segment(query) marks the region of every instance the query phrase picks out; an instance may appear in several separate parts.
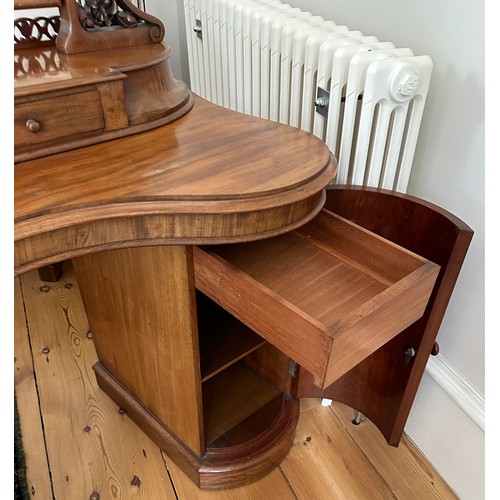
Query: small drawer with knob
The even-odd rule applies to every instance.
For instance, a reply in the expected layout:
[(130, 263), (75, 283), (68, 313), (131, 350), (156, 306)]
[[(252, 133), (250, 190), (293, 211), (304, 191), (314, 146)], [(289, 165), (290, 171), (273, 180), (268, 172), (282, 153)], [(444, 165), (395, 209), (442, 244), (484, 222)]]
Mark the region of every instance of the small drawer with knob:
[(35, 147), (63, 142), (77, 136), (81, 136), (85, 134), (94, 134), (98, 131), (104, 130), (104, 121), (99, 93), (96, 89), (89, 91), (19, 103), (15, 103), (14, 116), (14, 140), (16, 153), (27, 151)]

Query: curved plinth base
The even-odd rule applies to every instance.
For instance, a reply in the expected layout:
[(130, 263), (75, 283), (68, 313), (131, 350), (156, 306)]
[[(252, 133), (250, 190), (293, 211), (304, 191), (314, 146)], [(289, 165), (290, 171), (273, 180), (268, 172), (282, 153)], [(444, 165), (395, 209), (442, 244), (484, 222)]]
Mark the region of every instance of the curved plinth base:
[(222, 447), (208, 447), (203, 457), (198, 457), (184, 444), (138, 400), (100, 363), (96, 363), (93, 367), (100, 387), (149, 437), (158, 444), (179, 467), (202, 489), (220, 489), (238, 487), (257, 480), (269, 473), (284, 459), (293, 444), (294, 435), (299, 416), (299, 400), (284, 397), (273, 422), (262, 432), (237, 445)]
[(286, 456), (292, 446), (299, 415), (299, 400), (287, 398), (283, 400), (275, 420), (266, 430), (257, 436), (237, 445), (224, 448), (208, 448), (202, 460), (198, 473), (199, 486), (203, 489), (214, 489), (231, 488), (250, 483), (263, 477), (277, 467)]

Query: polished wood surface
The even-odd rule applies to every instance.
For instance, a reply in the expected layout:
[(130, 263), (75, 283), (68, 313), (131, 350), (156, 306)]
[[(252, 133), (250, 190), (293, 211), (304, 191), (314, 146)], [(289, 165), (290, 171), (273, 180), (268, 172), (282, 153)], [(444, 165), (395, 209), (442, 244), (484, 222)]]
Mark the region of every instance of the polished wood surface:
[[(354, 410), (335, 401), (331, 407), (321, 407), (319, 399), (303, 399), (293, 446), (279, 466), (261, 479), (237, 488), (214, 491), (200, 489), (167, 453), (163, 452), (97, 385), (91, 366), (98, 361), (80, 296), (78, 283), (68, 263), (64, 263), (65, 274), (58, 283), (43, 283), (35, 270), (15, 279), (15, 387), (20, 410), (21, 428), (27, 463), (28, 487), (36, 492), (33, 498), (64, 500), (86, 498), (98, 494), (102, 500), (114, 498), (156, 500), (194, 499), (201, 500), (268, 499), (330, 500), (336, 498), (373, 498), (373, 491), (382, 491), (383, 498), (434, 499), (457, 499), (441, 477), (406, 435), (397, 448), (390, 447), (373, 423), (366, 419), (359, 425), (352, 425)], [(42, 286), (48, 286), (50, 290), (40, 291)], [(50, 353), (41, 352), (48, 347)]]
[[(194, 482), (203, 488), (220, 488), (233, 487), (260, 478), (278, 465), (290, 448), (298, 415), (298, 401), (284, 394), (245, 363), (244, 356), (253, 351), (237, 338), (239, 327), (231, 331), (240, 348), (232, 351), (234, 358), (202, 382), (201, 367), (205, 365), (198, 338), (192, 251), (192, 246), (165, 245), (98, 252), (72, 259), (99, 359), (94, 367), (99, 386), (188, 473)], [(209, 346), (208, 355), (212, 357), (214, 346)], [(210, 308), (204, 314), (212, 314)]]
[[(291, 448), (298, 415), (298, 401), (260, 375), (273, 370), (260, 370), (255, 358), (247, 364), (245, 358), (263, 342), (241, 346), (208, 377), (201, 376), (194, 280), (191, 244), (255, 240), (286, 232), (307, 222), (319, 212), (324, 201), (324, 189), (336, 173), (336, 161), (321, 140), (292, 128), (235, 113), (196, 98), (193, 110), (166, 126), (89, 146), (21, 161), (15, 165), (15, 249), (17, 273), (72, 257), (100, 361), (93, 366), (100, 387), (146, 432), (150, 435), (201, 488), (230, 488), (256, 480), (274, 470)], [(64, 108), (68, 87), (79, 99), (99, 90), (101, 103), (143, 102), (133, 96), (144, 77), (144, 67), (136, 81), (132, 61), (125, 79), (104, 69), (104, 81), (74, 88), (75, 79), (57, 79), (32, 86), (21, 86), (18, 105), (30, 101), (35, 90), (61, 100)], [(127, 106), (129, 123), (140, 127), (149, 107)], [(70, 57), (72, 64), (83, 68), (93, 60), (86, 55)], [(153, 84), (169, 80), (154, 69), (149, 76)], [(109, 86), (124, 82), (124, 100)], [(103, 123), (121, 126), (111, 113)], [(160, 108), (152, 99), (149, 110), (154, 114)], [(26, 114), (37, 109), (26, 105)]]
[(439, 268), (434, 264), (328, 211), (324, 210), (309, 223), (294, 231), (274, 238), (245, 244), (195, 247), (195, 274), (197, 287), (314, 375), (316, 385), (324, 389), (421, 316), (435, 281)]
[(70, 54), (103, 50), (108, 50), (119, 47), (133, 48), (139, 46), (162, 42), (165, 32), (164, 24), (157, 18), (140, 10), (131, 0), (121, 0), (96, 3), (86, 2), (90, 9), (85, 9), (75, 0), (61, 0), (60, 10), (61, 18), (61, 26), (56, 42), (59, 51)]
[(14, 0), (14, 10), (27, 9), (31, 9), (51, 7), (59, 7), (61, 4), (61, 0)]
[(196, 454), (201, 457), (205, 452), (204, 442), (201, 397), (201, 382), (191, 248), (179, 246), (162, 246), (158, 247), (134, 248), (91, 254), (72, 260), (88, 316), (100, 362), (106, 369), (113, 376)]
[(51, 7), (59, 7), (61, 4), (61, 0), (14, 0), (14, 9), (16, 10), (27, 9), (31, 9)]
[(15, 265), (17, 273), (43, 265), (90, 252), (120, 247), (174, 243), (192, 243), (252, 240), (282, 233), (301, 225), (318, 213), (324, 201), (324, 188), (336, 173), (336, 162), (322, 142), (314, 136), (293, 128), (226, 110), (197, 98), (194, 108), (183, 117), (164, 127), (133, 136), (17, 164), (14, 171), (15, 233)]
[[(400, 334), (372, 354), (323, 392), (314, 387), (314, 377), (301, 369), (299, 379), (298, 397), (324, 397), (342, 402), (362, 412), (378, 426), (390, 444), (397, 445), (402, 437), (405, 424), (428, 359), (433, 349), (438, 331), (473, 234), (473, 230), (456, 216), (433, 204), (409, 195), (374, 188), (335, 186), (328, 189), (325, 207), (377, 234), (420, 255), (441, 266), (437, 280), (423, 316)], [(405, 351), (413, 346), (417, 355), (405, 363)]]
[(37, 44), (25, 42), (17, 44), (14, 54), (14, 127), (15, 131), (14, 158), (16, 163), (138, 133), (170, 123), (189, 111), (193, 103), (192, 96), (186, 84), (173, 76), (170, 65), (171, 47), (160, 43), (125, 49), (102, 50), (102, 47), (91, 52), (69, 55), (59, 52), (53, 43)]

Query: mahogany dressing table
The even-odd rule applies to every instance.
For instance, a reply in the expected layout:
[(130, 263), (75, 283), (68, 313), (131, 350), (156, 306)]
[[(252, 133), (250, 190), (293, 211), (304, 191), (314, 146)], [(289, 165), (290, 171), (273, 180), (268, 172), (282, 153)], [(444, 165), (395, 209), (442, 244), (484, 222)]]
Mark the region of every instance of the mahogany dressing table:
[[(40, 3), (58, 5), (61, 15), (58, 33), (46, 42), (25, 39), (15, 47), (15, 274), (72, 258), (99, 359), (94, 368), (100, 387), (203, 488), (227, 488), (247, 483), (265, 475), (284, 458), (292, 445), (300, 397), (333, 395), (371, 416), (392, 444), (397, 444), (451, 291), (473, 232), (442, 210), (443, 222), (458, 228), (438, 264), (394, 241), (361, 217), (359, 225), (349, 220), (360, 205), (356, 190), (327, 188), (336, 174), (336, 160), (318, 138), (297, 129), (228, 111), (192, 95), (184, 83), (174, 79), (169, 64), (170, 48), (161, 42), (163, 25), (124, 0), (118, 3), (121, 21), (110, 15), (112, 27), (97, 28), (90, 7), (83, 13), (74, 1), (50, 0)], [(420, 317), (424, 319), (416, 334), (418, 369), (386, 367), (373, 361), (385, 348), (401, 350), (401, 339)], [(353, 405), (352, 395), (377, 392), (377, 386), (358, 373), (374, 370), (400, 400), (385, 414), (371, 396)], [(437, 208), (408, 197), (375, 191), (375, 196), (385, 196), (435, 212)], [(364, 214), (390, 205), (378, 197), (365, 205)], [(439, 312), (435, 312), (435, 283), (444, 281)], [(429, 316), (437, 316), (429, 331)], [(422, 209), (411, 209), (418, 219)]]

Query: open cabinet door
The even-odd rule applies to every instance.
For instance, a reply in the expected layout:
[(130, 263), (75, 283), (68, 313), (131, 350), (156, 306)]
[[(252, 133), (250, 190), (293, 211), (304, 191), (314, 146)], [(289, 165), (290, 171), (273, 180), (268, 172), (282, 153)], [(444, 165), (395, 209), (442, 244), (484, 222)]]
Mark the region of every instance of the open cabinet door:
[(314, 385), (314, 376), (301, 367), (299, 374), (297, 397), (323, 397), (343, 403), (361, 412), (377, 426), (391, 445), (398, 445), (429, 356), (438, 349), (436, 337), (474, 232), (459, 218), (437, 206), (412, 196), (392, 191), (365, 187), (336, 185), (328, 188), (325, 208), (439, 265), (441, 269), (425, 311), (422, 317), (323, 390)]

